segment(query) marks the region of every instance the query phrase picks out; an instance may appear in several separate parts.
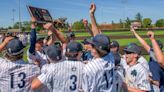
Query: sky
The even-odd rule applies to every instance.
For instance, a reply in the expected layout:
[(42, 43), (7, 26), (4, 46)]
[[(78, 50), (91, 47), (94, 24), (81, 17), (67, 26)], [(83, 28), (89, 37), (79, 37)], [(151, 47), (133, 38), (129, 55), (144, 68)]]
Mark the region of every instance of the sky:
[[(136, 14), (139, 12), (140, 12), (144, 19), (145, 18), (151, 18), (154, 24), (155, 22), (155, 21), (159, 19), (164, 18), (164, 0), (20, 0), (20, 7), (21, 21), (29, 21), (30, 19), (30, 15), (28, 11), (26, 6), (29, 5), (37, 7), (42, 8), (48, 9), (51, 15), (54, 19), (61, 17), (65, 17), (69, 18), (66, 20), (70, 23), (72, 23), (79, 20), (84, 18), (89, 20), (90, 22), (89, 13), (89, 8), (91, 3), (94, 2), (96, 5), (96, 10), (95, 15), (98, 23), (111, 23), (113, 20), (116, 24), (117, 21), (118, 23), (120, 19), (124, 19), (124, 21), (126, 17), (129, 17), (130, 19), (134, 19)], [(0, 17), (0, 27), (5, 27), (12, 26), (13, 24), (13, 14), (14, 16), (14, 22), (19, 21), (19, 0), (0, 0), (0, 12), (1, 10)], [(12, 11), (14, 8), (15, 12)]]

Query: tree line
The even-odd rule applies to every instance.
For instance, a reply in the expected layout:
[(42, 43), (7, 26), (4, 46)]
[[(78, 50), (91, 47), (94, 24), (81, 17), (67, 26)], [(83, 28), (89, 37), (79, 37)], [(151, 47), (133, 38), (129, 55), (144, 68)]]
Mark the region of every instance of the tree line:
[[(120, 28), (129, 28), (129, 26), (130, 26), (132, 22), (140, 22), (141, 24), (141, 28), (149, 28), (160, 27), (164, 27), (164, 19), (159, 19), (154, 23), (156, 24), (152, 24), (152, 19), (150, 18), (143, 18), (143, 16), (139, 13), (137, 13), (135, 17), (135, 19), (133, 19), (133, 20), (128, 17), (124, 20), (122, 19), (120, 19), (119, 23), (114, 23), (114, 21), (111, 22), (113, 23), (109, 23), (113, 25), (115, 24), (119, 25)], [(55, 24), (55, 26), (60, 28), (64, 30), (67, 30), (70, 26), (68, 22), (66, 21), (67, 19), (66, 17), (62, 17), (57, 19), (55, 19), (61, 23)], [(82, 19), (81, 20), (74, 22), (71, 26), (72, 29), (74, 30), (78, 30), (85, 29), (85, 27), (84, 27)], [(30, 28), (31, 22), (29, 21), (24, 21), (22, 22), (21, 23), (21, 30), (24, 31), (29, 31), (32, 29)], [(0, 30), (11, 29), (18, 29), (19, 27), (19, 22), (15, 22), (13, 26), (10, 26), (6, 28), (1, 27)], [(38, 26), (37, 29), (37, 30), (41, 30), (43, 29), (42, 26)]]

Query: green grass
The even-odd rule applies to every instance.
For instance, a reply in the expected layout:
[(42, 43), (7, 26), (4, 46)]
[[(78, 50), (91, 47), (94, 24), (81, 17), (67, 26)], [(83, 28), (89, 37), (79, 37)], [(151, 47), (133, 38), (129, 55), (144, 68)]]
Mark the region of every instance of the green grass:
[[(103, 34), (111, 36), (125, 36), (132, 35), (132, 32), (128, 31), (122, 32), (112, 32), (108, 31), (110, 32), (102, 32)], [(90, 36), (90, 34), (86, 32), (82, 32), (78, 33), (76, 33), (74, 34), (78, 37), (85, 36)], [(157, 30), (159, 31), (154, 31), (155, 33), (155, 35), (164, 35), (164, 30), (159, 30), (161, 31)], [(136, 32), (140, 35), (146, 35), (148, 31), (138, 31)]]
[(24, 52), (23, 59), (25, 61), (27, 61), (27, 50), (29, 49), (30, 45), (29, 44), (24, 48)]

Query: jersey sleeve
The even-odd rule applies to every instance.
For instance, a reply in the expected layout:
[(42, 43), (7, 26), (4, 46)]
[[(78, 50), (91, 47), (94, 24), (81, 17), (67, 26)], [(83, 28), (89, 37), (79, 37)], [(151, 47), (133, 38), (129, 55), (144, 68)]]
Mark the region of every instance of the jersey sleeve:
[(88, 73), (83, 72), (82, 77), (82, 88), (84, 92), (89, 92), (90, 87), (89, 86), (89, 81), (90, 79), (88, 75), (86, 74)]
[(36, 59), (36, 56), (30, 53), (28, 49), (27, 51), (27, 58), (28, 62), (33, 64)]
[(40, 73), (42, 74), (38, 76), (38, 79), (41, 80), (39, 81), (45, 85), (51, 82), (51, 81), (53, 77), (54, 76), (50, 73), (44, 73), (46, 72), (42, 73)]
[(138, 80), (136, 80), (137, 86), (138, 88), (142, 90), (149, 91), (150, 89), (150, 83), (148, 79), (148, 74), (145, 69), (145, 72), (143, 69), (140, 73), (139, 75), (138, 73)]

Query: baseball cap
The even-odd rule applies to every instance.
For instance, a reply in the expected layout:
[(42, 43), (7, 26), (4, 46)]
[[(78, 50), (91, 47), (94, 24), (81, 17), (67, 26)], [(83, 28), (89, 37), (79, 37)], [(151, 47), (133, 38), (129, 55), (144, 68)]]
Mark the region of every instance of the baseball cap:
[(49, 59), (55, 61), (53, 60), (57, 61), (61, 60), (62, 56), (62, 53), (60, 48), (55, 45), (51, 45), (53, 46), (48, 46), (46, 49), (46, 54)]
[(7, 32), (7, 36), (12, 36), (13, 35), (12, 32)]
[(129, 52), (139, 54), (141, 54), (141, 50), (139, 46), (135, 44), (131, 43), (129, 44), (128, 45), (125, 49), (124, 47), (124, 51), (126, 52)]
[(91, 44), (102, 50), (107, 50), (109, 46), (110, 40), (110, 38), (102, 34), (99, 34), (95, 36), (90, 40), (88, 39), (87, 41)]
[(90, 44), (90, 40), (89, 39), (85, 39), (80, 43), (83, 43), (85, 45), (86, 44)]
[(115, 47), (119, 47), (119, 43), (116, 41), (112, 41), (110, 45), (111, 48)]
[(77, 42), (69, 42), (66, 47), (66, 52), (75, 53), (83, 50), (83, 48), (81, 44)]
[(25, 47), (22, 43), (18, 38), (15, 38), (11, 40), (7, 43), (6, 48), (8, 54), (11, 55), (17, 55), (23, 52), (23, 48)]
[(75, 33), (73, 32), (69, 32), (69, 34), (68, 32), (66, 36), (69, 37), (75, 37)]
[(43, 43), (44, 37), (37, 37), (36, 42), (37, 43)]

